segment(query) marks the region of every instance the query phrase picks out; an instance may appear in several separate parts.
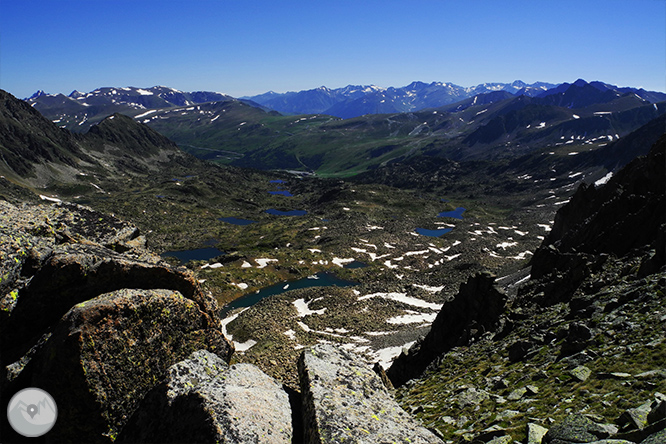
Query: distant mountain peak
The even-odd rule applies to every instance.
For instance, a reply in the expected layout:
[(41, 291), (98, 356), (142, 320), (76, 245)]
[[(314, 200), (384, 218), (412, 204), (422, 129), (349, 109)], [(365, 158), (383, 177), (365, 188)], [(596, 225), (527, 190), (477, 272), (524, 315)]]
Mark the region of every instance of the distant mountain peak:
[(26, 99), (24, 100), (30, 100), (35, 99), (42, 96), (45, 96), (50, 95), (41, 90), (36, 91), (36, 92)]

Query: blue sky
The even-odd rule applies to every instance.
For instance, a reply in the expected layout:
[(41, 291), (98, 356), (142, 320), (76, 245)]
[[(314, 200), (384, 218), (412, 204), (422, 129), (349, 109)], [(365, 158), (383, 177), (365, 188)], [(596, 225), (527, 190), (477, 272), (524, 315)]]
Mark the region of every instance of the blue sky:
[(220, 0), (0, 0), (0, 88), (22, 98), (40, 89), (51, 93), (92, 90), (104, 86), (170, 86), (184, 91), (211, 90), (238, 96), (315, 88), (324, 85), (334, 89), (349, 84), (404, 86), (415, 80), (451, 82), (467, 87), (485, 82), (572, 82), (579, 78), (661, 91), (666, 91), (666, 0), (381, 0), (310, 0), (306, 1)]

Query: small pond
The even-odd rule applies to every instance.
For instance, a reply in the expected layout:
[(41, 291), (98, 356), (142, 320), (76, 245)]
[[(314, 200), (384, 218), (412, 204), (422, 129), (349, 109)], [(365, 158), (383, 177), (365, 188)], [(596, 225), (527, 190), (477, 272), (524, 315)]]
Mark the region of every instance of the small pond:
[(204, 248), (190, 250), (176, 251), (168, 251), (161, 254), (162, 257), (175, 257), (180, 260), (180, 263), (183, 264), (193, 260), (208, 260), (225, 254), (225, 252), (213, 247), (208, 247)]
[(279, 190), (277, 191), (269, 191), (270, 194), (275, 195), (281, 195), (289, 197), (293, 197), (293, 194), (286, 190)]
[(286, 182), (283, 180), (277, 179), (279, 180), (271, 180), (270, 183), (282, 184)]
[(250, 220), (233, 217), (222, 217), (224, 218), (219, 218), (218, 220), (232, 224), (236, 225), (240, 225), (243, 226), (252, 224), (258, 222), (256, 221)]
[(451, 231), (452, 229), (453, 228), (437, 229), (434, 230), (432, 229), (416, 228), (415, 230), (418, 234), (431, 237), (440, 237), (445, 234)]
[(437, 217), (446, 217), (458, 219), (463, 219), (462, 213), (467, 210), (465, 208), (459, 207), (452, 211), (444, 212), (439, 213)]
[(335, 274), (325, 272), (321, 272), (311, 276), (293, 281), (279, 283), (262, 289), (256, 292), (242, 296), (223, 307), (220, 312), (221, 317), (224, 318), (226, 314), (235, 309), (249, 307), (255, 304), (266, 297), (280, 294), (290, 290), (314, 287), (323, 287), (332, 286), (345, 287), (357, 285), (357, 282), (350, 281), (338, 278)]
[(368, 266), (367, 264), (360, 261), (355, 260), (343, 266), (343, 268), (350, 269), (355, 269), (364, 268)]
[(284, 211), (273, 209), (269, 209), (265, 211), (265, 212), (272, 215), (283, 216), (302, 216), (307, 214), (307, 210), (298, 210)]

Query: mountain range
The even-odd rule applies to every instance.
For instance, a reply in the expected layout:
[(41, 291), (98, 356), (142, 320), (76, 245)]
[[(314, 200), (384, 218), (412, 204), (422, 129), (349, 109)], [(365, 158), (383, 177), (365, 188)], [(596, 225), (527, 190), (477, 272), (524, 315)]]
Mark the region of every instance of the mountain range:
[(518, 80), (511, 83), (486, 83), (471, 87), (464, 87), (450, 83), (434, 82), (429, 84), (417, 81), (403, 87), (394, 87), (384, 88), (373, 85), (369, 86), (357, 86), (349, 85), (343, 88), (331, 89), (325, 87), (309, 90), (279, 94), (273, 92), (245, 98), (282, 113), (289, 114), (314, 114), (321, 113), (343, 118), (350, 118), (368, 114), (382, 114), (417, 111), (428, 108), (436, 108), (481, 94), (498, 91), (505, 91), (511, 94), (534, 96), (556, 86), (548, 83), (537, 82), (530, 85)]
[[(403, 87), (387, 87), (354, 85), (333, 89), (323, 86), (316, 89), (282, 93), (269, 92), (254, 96), (240, 97), (240, 101), (284, 114), (324, 114), (347, 119), (368, 114), (388, 114), (418, 111), (431, 108), (438, 108), (470, 98), (490, 93), (504, 94), (504, 97), (519, 96), (549, 98), (550, 103), (560, 106), (580, 107), (585, 105), (580, 99), (572, 100), (565, 92), (572, 86), (589, 88), (594, 102), (599, 102), (598, 93), (605, 93), (607, 102), (620, 95), (633, 94), (652, 103), (666, 100), (666, 93), (647, 91), (641, 88), (619, 87), (597, 81), (589, 82), (579, 79), (572, 84), (564, 83), (558, 85), (542, 82), (527, 84), (519, 80), (509, 83), (485, 83), (470, 87), (464, 87), (450, 83), (434, 82), (429, 84), (417, 81)], [(63, 94), (48, 94), (40, 90), (25, 100), (30, 103), (61, 126), (65, 126), (74, 131), (83, 131), (103, 118), (115, 112), (137, 115), (148, 110), (190, 106), (203, 103), (235, 100), (230, 96), (216, 92), (203, 91), (185, 92), (163, 86), (148, 88), (124, 87), (103, 87), (87, 93), (74, 91), (67, 96)]]
[[(620, 88), (601, 82), (588, 82), (580, 80), (555, 86), (542, 83), (528, 85), (523, 82), (483, 84), (472, 88), (463, 88), (452, 84), (415, 82), (403, 88), (387, 88), (352, 86), (335, 90), (324, 88), (280, 95), (273, 93), (241, 99), (210, 92), (185, 93), (167, 87), (139, 88), (101, 88), (86, 94), (75, 91), (68, 96), (37, 93), (26, 102), (57, 125), (76, 133), (84, 132), (114, 113), (123, 113), (150, 127), (178, 144), (180, 148), (202, 159), (244, 167), (296, 170), (323, 175), (350, 175), (420, 155), (444, 157), (454, 160), (514, 158), (538, 150), (554, 151), (566, 155), (590, 150), (616, 140), (666, 112), (666, 94), (634, 88)], [(344, 119), (327, 114), (307, 114), (326, 107), (331, 111), (347, 109), (363, 116)], [(280, 108), (285, 112), (305, 112), (296, 117), (269, 109)]]

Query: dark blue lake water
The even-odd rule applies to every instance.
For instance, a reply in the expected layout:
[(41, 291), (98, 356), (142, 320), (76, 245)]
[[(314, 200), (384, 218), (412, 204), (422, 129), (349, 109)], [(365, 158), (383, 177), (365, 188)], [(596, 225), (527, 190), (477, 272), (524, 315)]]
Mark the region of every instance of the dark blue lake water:
[(270, 183), (273, 183), (282, 184), (286, 182), (283, 180), (271, 180)]
[(206, 247), (208, 248), (195, 249), (191, 250), (175, 251), (168, 251), (160, 255), (163, 257), (175, 257), (180, 260), (181, 264), (184, 264), (192, 260), (208, 260), (224, 254), (224, 252), (216, 248), (212, 247)]
[(459, 219), (463, 219), (462, 213), (467, 210), (465, 208), (459, 207), (452, 211), (444, 212), (439, 213), (437, 217), (446, 217)]
[(293, 281), (279, 283), (262, 289), (257, 292), (245, 295), (224, 306), (219, 313), (223, 319), (226, 314), (235, 309), (249, 307), (267, 297), (280, 294), (290, 290), (303, 288), (332, 286), (345, 287), (357, 285), (359, 283), (342, 279), (331, 273), (321, 272), (313, 276)]
[(241, 225), (243, 226), (252, 224), (257, 222), (250, 220), (233, 217), (225, 217), (223, 218), (219, 218), (218, 220), (232, 224), (237, 225)]
[(431, 237), (440, 237), (445, 234), (451, 231), (453, 229), (451, 228), (440, 229), (432, 230), (433, 229), (416, 228), (415, 230), (418, 234)]
[(284, 211), (273, 209), (269, 209), (265, 211), (265, 212), (269, 214), (281, 216), (302, 216), (307, 214), (307, 210), (298, 210)]
[(289, 197), (293, 197), (293, 194), (286, 190), (280, 190), (278, 191), (269, 191), (270, 194), (275, 195), (281, 195)]

